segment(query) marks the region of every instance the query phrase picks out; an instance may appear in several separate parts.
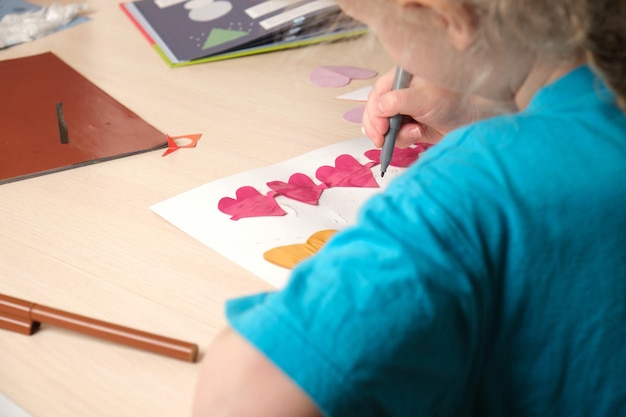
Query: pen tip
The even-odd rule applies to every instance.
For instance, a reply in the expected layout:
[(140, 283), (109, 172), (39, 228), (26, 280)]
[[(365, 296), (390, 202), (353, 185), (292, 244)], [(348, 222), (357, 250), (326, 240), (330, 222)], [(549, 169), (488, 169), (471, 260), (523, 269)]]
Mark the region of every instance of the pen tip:
[(381, 173), (381, 178), (384, 177), (385, 173), (383, 170)]

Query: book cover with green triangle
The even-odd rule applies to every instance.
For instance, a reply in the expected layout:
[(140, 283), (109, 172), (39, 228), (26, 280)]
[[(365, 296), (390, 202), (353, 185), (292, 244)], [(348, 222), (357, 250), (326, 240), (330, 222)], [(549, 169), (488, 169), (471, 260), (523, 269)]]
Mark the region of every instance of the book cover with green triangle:
[(124, 11), (170, 66), (179, 66), (254, 54), (295, 47), (362, 34), (367, 30), (364, 26), (344, 15), (332, 0), (320, 0), (300, 1), (291, 6), (285, 6), (283, 2), (269, 0), (215, 0), (209, 1), (187, 0), (139, 0), (120, 4)]
[(211, 30), (202, 48), (204, 50), (212, 48), (243, 37), (249, 35), (249, 33), (244, 31), (225, 29), (216, 28)]

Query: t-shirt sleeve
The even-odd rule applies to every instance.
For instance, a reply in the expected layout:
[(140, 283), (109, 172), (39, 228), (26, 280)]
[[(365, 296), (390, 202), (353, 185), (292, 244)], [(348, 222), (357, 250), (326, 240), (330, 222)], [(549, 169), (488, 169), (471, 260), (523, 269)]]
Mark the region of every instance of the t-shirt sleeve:
[(356, 225), (336, 234), (321, 251), (295, 269), (287, 286), (282, 290), (229, 301), (227, 305), (227, 317), (232, 327), (265, 355), (301, 387), (327, 416), (413, 415), (436, 416), (453, 415), (469, 402), (477, 379), (491, 307), (491, 287), (484, 279), (488, 262), (481, 258), (481, 241), (474, 218), (476, 207), (471, 207), (461, 191), (468, 185), (456, 177), (461, 172), (443, 146), (424, 162), (412, 168), (364, 206)]

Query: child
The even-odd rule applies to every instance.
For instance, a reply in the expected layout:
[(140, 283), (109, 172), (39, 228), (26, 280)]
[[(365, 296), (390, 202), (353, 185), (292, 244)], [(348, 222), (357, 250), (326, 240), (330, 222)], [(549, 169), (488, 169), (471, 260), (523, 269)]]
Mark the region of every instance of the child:
[[(387, 125), (386, 118), (398, 112), (414, 117), (403, 129), (397, 142), (405, 146), (422, 136), (431, 140), (446, 134), (421, 160), (363, 207), (356, 225), (335, 235), (319, 253), (296, 268), (285, 290), (229, 301), (226, 310), (230, 325), (207, 350), (196, 394), (195, 416), (526, 416), (626, 416), (626, 118), (620, 107), (626, 100), (626, 0), (338, 0), (347, 12), (369, 25), (395, 62), (415, 76), (411, 89), (390, 92), (391, 75), (384, 76), (370, 95), (363, 129), (379, 147)], [(500, 114), (513, 103), (518, 107), (514, 114)]]

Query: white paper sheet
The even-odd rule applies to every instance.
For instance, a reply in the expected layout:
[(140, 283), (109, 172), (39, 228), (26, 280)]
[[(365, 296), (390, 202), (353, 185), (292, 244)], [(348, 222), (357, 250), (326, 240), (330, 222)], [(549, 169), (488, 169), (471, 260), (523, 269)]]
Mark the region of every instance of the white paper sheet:
[(305, 242), (308, 237), (317, 231), (329, 229), (340, 230), (355, 222), (358, 210), (365, 200), (379, 192), (395, 177), (406, 169), (391, 167), (387, 171), (385, 177), (381, 179), (379, 164), (370, 168), (381, 188), (351, 188), (337, 187), (324, 190), (316, 207), (282, 196), (275, 197), (277, 202), (288, 214), (278, 217), (267, 217), (245, 218), (235, 221), (228, 215), (219, 211), (217, 207), (219, 200), (224, 197), (234, 197), (237, 189), (243, 186), (253, 186), (262, 194), (269, 192), (266, 182), (278, 180), (287, 182), (292, 173), (302, 173), (308, 175), (317, 185), (321, 182), (315, 178), (316, 169), (324, 165), (334, 166), (336, 157), (343, 154), (350, 154), (363, 164), (371, 161), (363, 153), (373, 148), (371, 141), (365, 137), (335, 144), (271, 166), (241, 173), (209, 183), (151, 206), (153, 211), (183, 231), (222, 255), (250, 271), (276, 287), (281, 287), (286, 283), (290, 270), (270, 263), (263, 258), (263, 253), (274, 247)]
[(369, 86), (335, 97), (335, 99), (340, 100), (355, 101), (362, 102), (366, 102), (368, 98), (369, 94), (372, 90), (374, 86)]
[(3, 394), (0, 391), (0, 417), (30, 417), (30, 414), (29, 414)]

